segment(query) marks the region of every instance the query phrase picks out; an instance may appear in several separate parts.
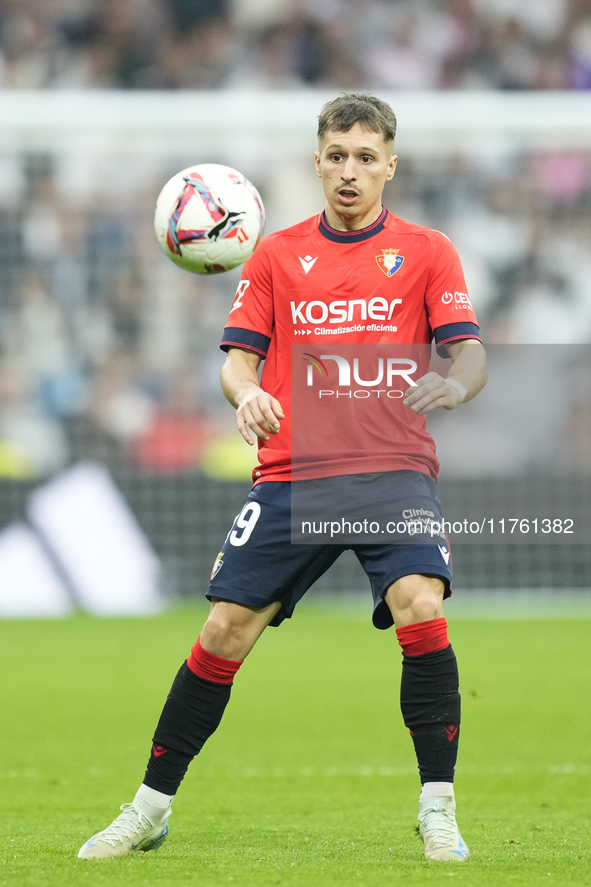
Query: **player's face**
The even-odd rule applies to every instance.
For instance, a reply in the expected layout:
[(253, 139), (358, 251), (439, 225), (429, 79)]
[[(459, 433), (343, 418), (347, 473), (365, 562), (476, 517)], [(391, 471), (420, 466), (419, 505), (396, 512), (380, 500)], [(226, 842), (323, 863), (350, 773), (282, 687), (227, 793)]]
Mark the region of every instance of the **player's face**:
[(384, 140), (383, 133), (367, 130), (357, 123), (347, 132), (328, 131), (322, 140), (315, 155), (317, 175), (321, 178), (327, 202), (326, 213), (329, 225), (342, 230), (355, 230), (365, 227), (377, 219), (381, 211), (381, 199), (385, 182), (393, 178), (398, 158), (392, 154), (393, 142)]

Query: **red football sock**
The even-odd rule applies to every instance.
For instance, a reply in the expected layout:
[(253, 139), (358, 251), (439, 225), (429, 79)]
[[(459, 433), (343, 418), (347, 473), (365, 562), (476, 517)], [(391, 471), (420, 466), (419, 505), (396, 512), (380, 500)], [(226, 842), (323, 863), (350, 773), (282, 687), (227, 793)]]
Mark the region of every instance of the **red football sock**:
[(442, 617), (432, 620), (416, 623), (396, 629), (397, 638), (405, 656), (413, 657), (439, 651), (449, 646), (449, 641), (447, 631), (447, 620)]
[(235, 675), (240, 667), (243, 663), (243, 661), (232, 660), (223, 658), (208, 652), (201, 645), (199, 636), (187, 660), (187, 664), (190, 670), (197, 676), (209, 681), (222, 684), (232, 684)]

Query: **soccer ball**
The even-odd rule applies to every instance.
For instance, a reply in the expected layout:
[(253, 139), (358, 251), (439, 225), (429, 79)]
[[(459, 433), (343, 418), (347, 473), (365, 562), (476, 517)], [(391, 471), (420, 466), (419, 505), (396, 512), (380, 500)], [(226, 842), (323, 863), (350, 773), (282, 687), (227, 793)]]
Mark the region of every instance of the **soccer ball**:
[(171, 260), (184, 269), (199, 274), (209, 274), (227, 271), (246, 261), (255, 250), (263, 234), (265, 225), (265, 209), (256, 188), (239, 172), (229, 167), (217, 164), (197, 164), (178, 173), (166, 183), (157, 200), (154, 223), (157, 237), (162, 249)]

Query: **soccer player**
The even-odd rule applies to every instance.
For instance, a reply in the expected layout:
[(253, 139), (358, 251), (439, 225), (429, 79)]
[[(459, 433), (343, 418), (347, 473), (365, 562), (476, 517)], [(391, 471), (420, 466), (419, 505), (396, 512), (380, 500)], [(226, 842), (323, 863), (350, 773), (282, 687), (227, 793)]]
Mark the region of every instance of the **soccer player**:
[[(352, 548), (370, 580), (374, 601), (373, 623), (380, 629), (394, 625), (403, 656), (401, 698), (402, 717), (413, 738), (422, 786), (419, 802), (419, 828), (427, 860), (465, 860), (469, 854), (456, 825), (453, 781), (460, 727), (460, 699), (456, 658), (449, 641), (442, 605), (451, 588), (450, 551), (442, 542), (342, 545), (292, 544), (290, 522), (290, 350), (304, 330), (307, 346), (330, 341), (332, 351), (339, 345), (435, 345), (452, 359), (447, 378), (429, 371), (404, 391), (404, 407), (416, 433), (415, 446), (398, 447), (398, 434), (390, 434), (388, 450), (344, 453), (337, 470), (320, 459), (319, 477), (337, 474), (376, 485), (395, 503), (405, 503), (413, 511), (441, 516), (435, 481), (438, 465), (432, 440), (425, 432), (426, 414), (439, 406), (450, 411), (477, 394), (486, 382), (486, 360), (457, 254), (444, 234), (397, 218), (381, 205), (383, 187), (395, 174), (397, 158), (393, 153), (396, 119), (390, 106), (373, 96), (348, 94), (327, 103), (320, 113), (315, 163), (326, 196), (325, 212), (265, 238), (245, 267), (220, 346), (228, 353), (222, 372), (222, 390), (236, 410), (238, 430), (249, 443), (258, 438), (260, 464), (254, 472), (255, 485), (216, 559), (207, 593), (212, 608), (199, 638), (176, 676), (155, 731), (145, 778), (135, 797), (110, 826), (87, 841), (78, 854), (83, 859), (117, 857), (158, 848), (167, 835), (171, 803), (189, 765), (221, 721), (236, 674), (265, 628), (291, 616), (297, 602), (347, 546)], [(266, 360), (260, 382), (258, 368)]]

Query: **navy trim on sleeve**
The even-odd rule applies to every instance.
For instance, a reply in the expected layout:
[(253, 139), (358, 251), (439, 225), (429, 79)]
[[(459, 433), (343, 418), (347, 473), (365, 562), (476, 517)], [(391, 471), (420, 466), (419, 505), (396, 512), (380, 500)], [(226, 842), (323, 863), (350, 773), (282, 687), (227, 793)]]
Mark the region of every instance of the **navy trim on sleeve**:
[(434, 331), (434, 335), (437, 348), (437, 353), (444, 358), (449, 357), (445, 345), (451, 342), (470, 338), (473, 339), (481, 340), (480, 332), (478, 325), (471, 322), (456, 322), (437, 327)]
[(252, 351), (266, 358), (271, 339), (260, 333), (240, 328), (225, 328), (220, 346), (221, 350), (227, 352), (230, 347), (237, 347)]

